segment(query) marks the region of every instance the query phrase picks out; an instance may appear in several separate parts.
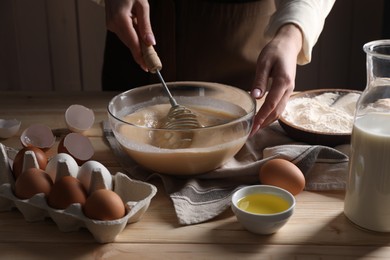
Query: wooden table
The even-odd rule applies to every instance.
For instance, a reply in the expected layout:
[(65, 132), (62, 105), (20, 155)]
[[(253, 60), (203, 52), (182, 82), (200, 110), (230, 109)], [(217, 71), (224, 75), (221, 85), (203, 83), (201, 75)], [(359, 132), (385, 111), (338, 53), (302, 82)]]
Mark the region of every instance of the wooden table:
[[(114, 243), (102, 244), (96, 243), (91, 234), (85, 229), (75, 232), (66, 233), (59, 231), (54, 222), (49, 219), (41, 222), (27, 223), (20, 212), (16, 210), (0, 213), (0, 259), (178, 259), (302, 259), (366, 259), (390, 258), (390, 234), (375, 233), (361, 230), (347, 220), (343, 213), (344, 192), (303, 192), (296, 197), (297, 201), (295, 213), (289, 222), (276, 234), (264, 236), (251, 234), (243, 229), (236, 219), (230, 209), (216, 219), (205, 223), (189, 226), (180, 226), (177, 221), (173, 207), (161, 184), (157, 179), (154, 183), (160, 190), (153, 199), (149, 209), (139, 222), (128, 225), (118, 236)], [(43, 123), (54, 129), (66, 128), (63, 117), (66, 108), (72, 104), (81, 104), (93, 109), (96, 116), (95, 126), (87, 132), (95, 148), (94, 160), (99, 160), (113, 172), (122, 171), (108, 145), (102, 139), (101, 121), (107, 118), (106, 106), (115, 93), (74, 93), (32, 93), (0, 92), (0, 118), (16, 118), (22, 121), (21, 131), (32, 123)], [(0, 141), (5, 145), (20, 149), (19, 136)], [(55, 153), (56, 145), (48, 152)]]

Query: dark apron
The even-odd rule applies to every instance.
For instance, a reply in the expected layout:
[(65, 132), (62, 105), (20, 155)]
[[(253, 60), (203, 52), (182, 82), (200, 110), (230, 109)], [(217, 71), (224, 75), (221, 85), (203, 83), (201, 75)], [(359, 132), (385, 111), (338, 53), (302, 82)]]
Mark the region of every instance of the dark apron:
[[(232, 85), (246, 90), (250, 90), (256, 67), (256, 61), (260, 51), (269, 40), (265, 38), (264, 33), (270, 17), (275, 11), (273, 0), (251, 1), (241, 1), (237, 3), (228, 0), (224, 1), (176, 0), (150, 0), (151, 21), (157, 44), (155, 48), (158, 53), (163, 64), (162, 73), (166, 81), (205, 81), (222, 83)], [(127, 47), (112, 33), (107, 32), (102, 78), (103, 84), (103, 90), (117, 90), (121, 91), (140, 86), (158, 82), (158, 78), (154, 75), (143, 71), (134, 61)]]

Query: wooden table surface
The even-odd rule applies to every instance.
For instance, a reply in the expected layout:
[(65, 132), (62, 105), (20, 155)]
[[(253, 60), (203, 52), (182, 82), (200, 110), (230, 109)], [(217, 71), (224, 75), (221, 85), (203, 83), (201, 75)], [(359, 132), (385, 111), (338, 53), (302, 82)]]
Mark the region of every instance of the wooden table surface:
[[(283, 228), (273, 235), (255, 235), (245, 231), (237, 221), (230, 209), (216, 219), (205, 223), (189, 226), (179, 226), (172, 204), (159, 181), (152, 183), (158, 187), (158, 193), (152, 200), (150, 207), (139, 222), (127, 225), (113, 243), (103, 244), (97, 243), (87, 229), (82, 229), (76, 232), (61, 232), (53, 221), (49, 219), (28, 224), (18, 210), (0, 213), (0, 259), (179, 259), (333, 259), (390, 259), (390, 233), (377, 233), (361, 230), (347, 220), (343, 213), (344, 192), (303, 192), (296, 197), (297, 201), (295, 213), (290, 220)], [(65, 128), (63, 116), (67, 107), (72, 104), (81, 104), (94, 110), (96, 118), (94, 127), (87, 133), (91, 140), (95, 149), (94, 159), (99, 161), (109, 168), (111, 172), (122, 171), (109, 147), (102, 138), (101, 121), (107, 118), (106, 107), (109, 101), (116, 93), (89, 93), (85, 92), (61, 93), (34, 93), (0, 92), (0, 118), (7, 119), (16, 118), (22, 121), (21, 131), (31, 124), (36, 123), (46, 124), (53, 129)], [(19, 136), (1, 140), (3, 144), (17, 149), (21, 148)], [(48, 152), (55, 153), (56, 145)]]

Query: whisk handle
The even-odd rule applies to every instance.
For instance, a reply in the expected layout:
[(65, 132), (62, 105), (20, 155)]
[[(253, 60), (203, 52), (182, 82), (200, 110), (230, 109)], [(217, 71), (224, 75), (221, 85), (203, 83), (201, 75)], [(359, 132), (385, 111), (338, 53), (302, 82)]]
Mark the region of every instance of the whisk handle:
[(149, 71), (153, 73), (157, 72), (155, 71), (157, 70), (161, 70), (162, 66), (161, 60), (160, 59), (157, 53), (152, 45), (150, 46), (148, 46), (143, 43), (141, 43), (141, 48), (143, 56), (143, 58), (146, 64)]

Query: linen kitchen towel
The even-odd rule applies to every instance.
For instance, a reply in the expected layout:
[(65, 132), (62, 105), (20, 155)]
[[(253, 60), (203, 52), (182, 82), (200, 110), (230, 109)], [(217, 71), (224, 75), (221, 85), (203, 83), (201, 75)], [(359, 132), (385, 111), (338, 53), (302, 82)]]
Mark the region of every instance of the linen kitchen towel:
[(207, 221), (219, 215), (229, 207), (232, 194), (240, 187), (259, 183), (258, 173), (262, 164), (273, 158), (283, 158), (289, 160), (300, 168), (305, 175), (306, 183), (305, 190), (344, 190), (348, 166), (348, 157), (349, 145), (344, 145), (333, 148), (323, 146), (298, 143), (287, 137), (284, 131), (277, 122), (261, 130), (248, 140), (241, 150), (230, 160), (226, 164), (215, 170), (205, 174), (187, 177), (179, 177), (150, 172), (135, 163), (121, 148), (114, 136), (108, 122), (104, 120), (103, 125), (105, 137), (121, 165), (129, 176), (146, 182), (157, 175), (161, 179), (165, 189), (172, 200), (179, 223), (183, 225), (195, 224)]

